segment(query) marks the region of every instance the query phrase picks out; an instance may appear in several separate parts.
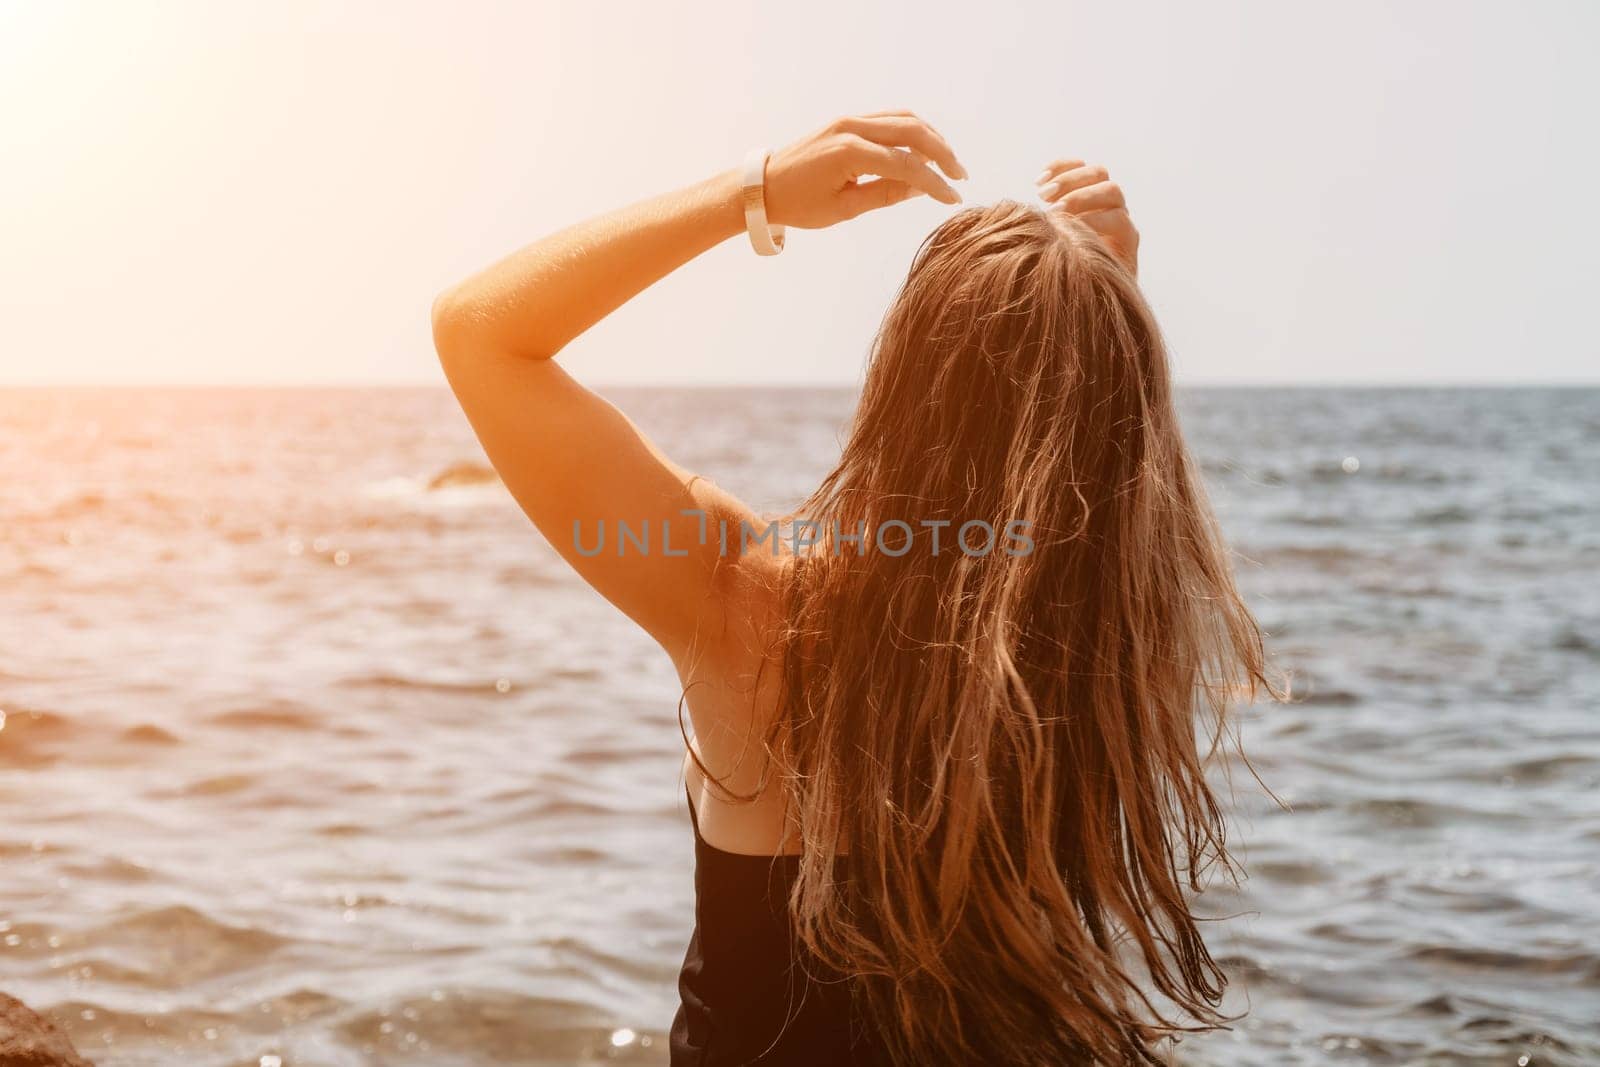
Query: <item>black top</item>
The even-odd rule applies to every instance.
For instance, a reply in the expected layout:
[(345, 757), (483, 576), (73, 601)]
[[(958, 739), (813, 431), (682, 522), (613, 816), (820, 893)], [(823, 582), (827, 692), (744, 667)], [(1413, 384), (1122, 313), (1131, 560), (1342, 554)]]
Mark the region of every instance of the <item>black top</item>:
[(786, 901), (799, 858), (794, 855), (763, 856), (732, 853), (712, 847), (701, 837), (691, 795), (690, 813), (695, 835), (696, 923), (678, 980), (681, 1002), (670, 1032), (670, 1067), (729, 1067), (733, 1065), (871, 1067), (889, 1062), (880, 1044), (871, 1039), (852, 1007), (849, 983), (822, 966), (797, 943)]

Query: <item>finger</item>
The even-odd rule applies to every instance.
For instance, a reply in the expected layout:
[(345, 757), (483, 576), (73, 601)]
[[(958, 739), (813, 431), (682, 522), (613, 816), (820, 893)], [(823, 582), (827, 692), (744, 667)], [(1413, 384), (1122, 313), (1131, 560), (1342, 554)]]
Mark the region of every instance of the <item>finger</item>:
[(902, 147), (912, 149), (935, 161), (943, 172), (952, 178), (965, 179), (968, 173), (942, 135), (922, 120), (910, 115), (871, 116), (848, 119), (841, 125), (844, 130), (886, 147)]
[(1084, 160), (1073, 158), (1064, 158), (1053, 161), (1046, 165), (1044, 169), (1036, 180), (1036, 185), (1042, 185), (1065, 172), (1085, 166)]
[(942, 203), (957, 204), (961, 202), (959, 194), (925, 162), (920, 161), (910, 152), (877, 144), (852, 134), (851, 155), (859, 173), (867, 173), (908, 183)]
[(1070, 214), (1081, 215), (1094, 212), (1127, 208), (1123, 190), (1115, 182), (1103, 181), (1098, 183), (1069, 192), (1058, 201), (1058, 205)]
[(905, 153), (910, 156), (913, 163), (919, 165), (926, 167), (932, 163), (931, 159), (921, 152), (915, 149), (906, 149)]
[(1104, 167), (1096, 165), (1081, 165), (1066, 170), (1056, 175), (1042, 185), (1039, 190), (1039, 196), (1049, 202), (1054, 202), (1062, 196), (1077, 189), (1108, 181), (1109, 175)]
[(887, 178), (879, 178), (871, 181), (854, 183), (841, 192), (840, 197), (851, 219), (866, 212), (891, 206), (921, 194), (921, 190), (905, 182)]

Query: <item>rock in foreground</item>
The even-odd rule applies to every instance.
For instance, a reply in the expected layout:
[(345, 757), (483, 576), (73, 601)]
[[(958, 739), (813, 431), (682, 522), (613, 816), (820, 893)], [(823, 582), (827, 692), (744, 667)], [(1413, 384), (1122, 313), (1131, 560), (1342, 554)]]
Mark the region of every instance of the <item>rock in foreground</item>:
[(0, 993), (0, 1067), (94, 1067), (89, 1062), (80, 1057), (67, 1037), (53, 1024), (13, 997)]

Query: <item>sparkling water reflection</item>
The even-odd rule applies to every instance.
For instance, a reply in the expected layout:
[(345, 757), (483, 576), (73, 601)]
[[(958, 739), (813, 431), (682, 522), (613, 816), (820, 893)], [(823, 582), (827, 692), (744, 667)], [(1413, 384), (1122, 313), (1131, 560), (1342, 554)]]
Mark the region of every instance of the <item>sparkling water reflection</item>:
[[(675, 678), (655, 646), (572, 578), (481, 468), (468, 430), (443, 391), (0, 391), (0, 575), (0, 857), (7, 887), (0, 919), (0, 987), (48, 1011), (100, 1065), (566, 1064), (587, 1059), (660, 1064), (689, 922), (691, 844), (679, 779)], [(1240, 562), (1241, 581), (1304, 699), (1248, 718), (1245, 737), (1256, 766), (1293, 812), (1241, 784), (1236, 813), (1250, 882), (1204, 895), (1215, 949), (1233, 975), (1236, 1029), (1183, 1043), (1182, 1061), (1199, 1065), (1569, 1063), (1600, 1062), (1600, 587), (1600, 391), (1204, 391), (1183, 394), (1185, 418)], [(617, 399), (678, 458), (766, 508), (797, 503), (836, 453), (847, 393), (630, 391)]]

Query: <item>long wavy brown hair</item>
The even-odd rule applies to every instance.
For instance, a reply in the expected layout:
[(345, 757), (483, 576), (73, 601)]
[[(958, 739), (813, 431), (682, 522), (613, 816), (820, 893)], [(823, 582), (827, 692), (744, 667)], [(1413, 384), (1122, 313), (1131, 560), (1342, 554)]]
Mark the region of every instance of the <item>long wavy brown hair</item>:
[[(827, 521), (822, 541), (787, 568), (780, 633), (781, 700), (762, 740), (804, 848), (789, 903), (799, 936), (818, 961), (853, 980), (865, 1019), (888, 1041), (897, 1063), (1156, 1063), (1162, 1036), (1220, 1025), (1224, 975), (1207, 950), (1189, 900), (1210, 867), (1237, 874), (1225, 845), (1225, 815), (1206, 773), (1235, 703), (1283, 693), (1268, 676), (1261, 632), (1234, 586), (1230, 559), (1179, 426), (1162, 335), (1133, 276), (1085, 226), (1060, 213), (1009, 202), (958, 212), (926, 239), (878, 333), (855, 420), (837, 466), (794, 515)], [(868, 531), (859, 545), (838, 535)]]

